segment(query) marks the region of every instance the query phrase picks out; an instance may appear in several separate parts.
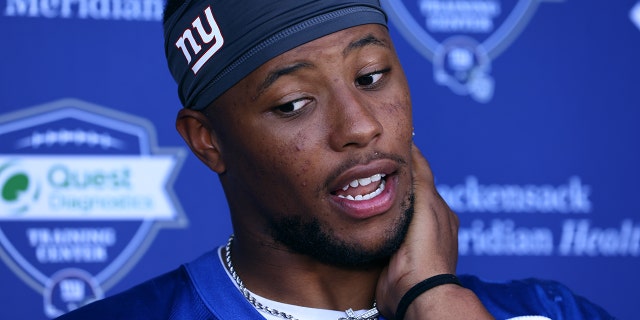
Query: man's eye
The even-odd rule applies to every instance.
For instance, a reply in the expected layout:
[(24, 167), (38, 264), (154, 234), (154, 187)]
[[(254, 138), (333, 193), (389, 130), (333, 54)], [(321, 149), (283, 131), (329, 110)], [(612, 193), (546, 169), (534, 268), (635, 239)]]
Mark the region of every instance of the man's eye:
[(290, 113), (295, 112), (303, 108), (308, 105), (311, 101), (311, 99), (305, 98), (301, 99), (300, 99), (289, 102), (276, 107), (275, 109), (279, 112), (284, 113)]
[(356, 84), (359, 86), (372, 86), (376, 84), (382, 77), (385, 72), (386, 71), (380, 71), (372, 73), (356, 78)]

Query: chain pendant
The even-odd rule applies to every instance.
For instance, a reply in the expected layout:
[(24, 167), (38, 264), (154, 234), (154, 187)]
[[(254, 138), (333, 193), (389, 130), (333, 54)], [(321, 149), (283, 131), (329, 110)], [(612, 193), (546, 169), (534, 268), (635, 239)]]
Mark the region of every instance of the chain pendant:
[(338, 320), (374, 320), (378, 318), (379, 312), (374, 303), (374, 307), (359, 316), (356, 316), (354, 311), (351, 309), (346, 310), (345, 312), (347, 316), (346, 318), (344, 317), (339, 318)]

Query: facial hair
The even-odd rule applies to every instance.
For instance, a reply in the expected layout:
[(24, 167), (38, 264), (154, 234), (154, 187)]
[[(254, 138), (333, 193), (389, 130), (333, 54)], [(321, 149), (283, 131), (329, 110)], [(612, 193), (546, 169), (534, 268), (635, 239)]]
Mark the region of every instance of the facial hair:
[(414, 213), (414, 197), (413, 189), (401, 204), (402, 213), (380, 236), (385, 238), (383, 244), (377, 248), (369, 249), (358, 243), (348, 243), (336, 237), (331, 228), (325, 226), (316, 218), (303, 219), (302, 215), (285, 217), (271, 223), (272, 237), (296, 253), (309, 256), (323, 263), (343, 268), (360, 269), (376, 267), (386, 265), (391, 256), (398, 250), (404, 240)]

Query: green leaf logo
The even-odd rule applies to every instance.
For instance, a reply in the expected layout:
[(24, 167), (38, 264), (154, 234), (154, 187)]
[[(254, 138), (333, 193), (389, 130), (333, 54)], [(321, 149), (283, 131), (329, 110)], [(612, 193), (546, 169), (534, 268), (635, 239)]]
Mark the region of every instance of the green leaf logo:
[(14, 215), (19, 215), (27, 212), (31, 204), (38, 199), (40, 193), (40, 189), (29, 176), (26, 170), (15, 163), (15, 160), (0, 166), (0, 198), (2, 202), (0, 205), (7, 214)]
[(3, 200), (7, 202), (13, 202), (19, 199), (20, 194), (28, 190), (29, 186), (29, 178), (26, 174), (22, 173), (18, 173), (13, 175), (6, 181), (2, 187), (1, 194)]

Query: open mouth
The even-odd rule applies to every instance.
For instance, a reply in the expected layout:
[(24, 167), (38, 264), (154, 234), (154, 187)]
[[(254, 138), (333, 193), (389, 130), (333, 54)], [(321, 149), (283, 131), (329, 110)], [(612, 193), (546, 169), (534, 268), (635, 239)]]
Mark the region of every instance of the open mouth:
[(382, 173), (378, 173), (368, 177), (355, 179), (333, 194), (341, 198), (354, 201), (360, 201), (369, 200), (381, 194), (385, 190), (386, 180), (386, 174)]

